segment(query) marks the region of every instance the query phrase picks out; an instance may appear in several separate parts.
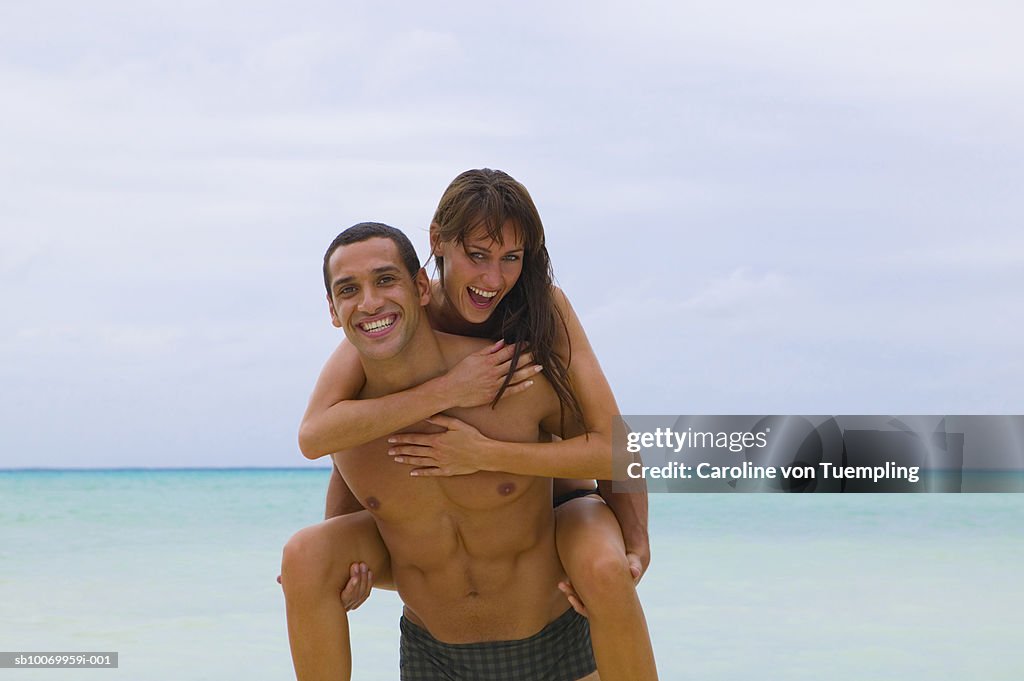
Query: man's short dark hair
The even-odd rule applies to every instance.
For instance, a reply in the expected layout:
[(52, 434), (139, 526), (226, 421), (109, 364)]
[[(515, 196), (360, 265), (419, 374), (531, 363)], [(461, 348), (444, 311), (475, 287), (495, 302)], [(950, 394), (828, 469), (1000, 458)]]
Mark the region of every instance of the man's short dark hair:
[(416, 276), (421, 266), (413, 245), (403, 232), (386, 224), (373, 222), (363, 222), (352, 226), (340, 233), (332, 242), (324, 255), (323, 266), (324, 283), (329, 296), (331, 292), (329, 266), (329, 260), (336, 249), (342, 246), (360, 242), (373, 238), (385, 238), (391, 240), (395, 245), (402, 261), (412, 277)]

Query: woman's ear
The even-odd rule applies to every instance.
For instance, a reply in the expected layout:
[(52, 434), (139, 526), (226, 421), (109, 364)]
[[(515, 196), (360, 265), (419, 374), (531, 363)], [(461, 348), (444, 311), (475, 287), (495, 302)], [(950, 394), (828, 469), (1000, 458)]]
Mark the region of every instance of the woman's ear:
[(440, 228), (436, 223), (432, 223), (430, 227), (429, 234), (431, 253), (435, 258), (442, 257), (441, 249)]

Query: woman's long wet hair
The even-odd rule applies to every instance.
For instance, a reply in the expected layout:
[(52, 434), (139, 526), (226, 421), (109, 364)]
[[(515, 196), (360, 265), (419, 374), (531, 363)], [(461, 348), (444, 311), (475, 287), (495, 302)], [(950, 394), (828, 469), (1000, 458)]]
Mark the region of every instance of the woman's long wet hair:
[[(498, 305), (488, 323), (489, 335), (516, 344), (510, 371), (492, 403), (496, 404), (508, 385), (526, 343), (533, 354), (535, 362), (541, 365), (559, 400), (561, 411), (561, 427), (564, 434), (566, 408), (585, 429), (582, 409), (570, 381), (567, 366), (571, 358), (571, 346), (564, 362), (553, 351), (558, 324), (562, 327), (568, 341), (567, 325), (552, 298), (552, 270), (544, 238), (544, 229), (538, 212), (526, 188), (506, 173), (488, 168), (465, 171), (452, 181), (442, 196), (432, 221), (431, 230), (440, 241), (462, 245), (470, 235), (482, 231), (490, 239), (502, 244), (502, 227), (510, 220), (522, 239), (524, 251), (521, 276)], [(435, 256), (436, 265), (444, 296), (444, 257)]]

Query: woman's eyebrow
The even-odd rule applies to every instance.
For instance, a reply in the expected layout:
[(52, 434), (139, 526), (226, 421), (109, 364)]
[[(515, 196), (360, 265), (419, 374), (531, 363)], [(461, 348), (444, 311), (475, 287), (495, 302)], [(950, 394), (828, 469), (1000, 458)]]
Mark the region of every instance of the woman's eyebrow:
[[(467, 250), (471, 248), (489, 253), (492, 252), (490, 248), (479, 243), (475, 243), (465, 242), (464, 246)], [(526, 251), (524, 246), (517, 246), (519, 247), (512, 248), (507, 251), (507, 253), (520, 252)]]

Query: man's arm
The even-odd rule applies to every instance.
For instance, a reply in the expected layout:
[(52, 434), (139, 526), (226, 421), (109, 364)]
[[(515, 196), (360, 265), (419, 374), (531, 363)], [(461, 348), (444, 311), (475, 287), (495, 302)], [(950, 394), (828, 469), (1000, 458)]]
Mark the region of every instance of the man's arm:
[[(341, 475), (336, 465), (332, 465), (331, 474), (326, 499), (325, 520), (363, 510), (363, 508)], [(366, 563), (353, 563), (350, 567), (350, 578), (340, 593), (340, 601), (347, 611), (356, 610), (370, 595), (374, 584), (373, 574), (368, 570)]]
[(332, 465), (331, 473), (326, 498), (325, 519), (343, 515), (363, 510), (362, 506), (341, 475), (336, 465)]
[(648, 496), (646, 480), (619, 481), (615, 483), (620, 491), (612, 491), (612, 481), (598, 481), (598, 489), (601, 495), (618, 520), (623, 536), (627, 556), (634, 579), (638, 581), (648, 568), (651, 558), (648, 530)]

